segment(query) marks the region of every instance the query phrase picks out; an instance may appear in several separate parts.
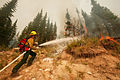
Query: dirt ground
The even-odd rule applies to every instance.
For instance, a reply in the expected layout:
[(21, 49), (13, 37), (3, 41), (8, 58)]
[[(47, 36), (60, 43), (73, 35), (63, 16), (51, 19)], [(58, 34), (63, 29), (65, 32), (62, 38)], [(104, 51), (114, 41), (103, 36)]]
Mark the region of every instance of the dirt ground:
[[(0, 80), (120, 80), (120, 65), (118, 65), (120, 62), (120, 58), (118, 54), (118, 56), (114, 56), (112, 55), (108, 52), (103, 52), (103, 54), (88, 58), (81, 57), (75, 58), (72, 55), (68, 54), (64, 51), (62, 53), (58, 54), (55, 55), (55, 53), (50, 55), (46, 55), (47, 52), (44, 50), (42, 51), (38, 51), (37, 56), (33, 64), (29, 67), (27, 67), (25, 63), (20, 69), (17, 75), (15, 76), (11, 76), (11, 72), (13, 67), (20, 61), (20, 59), (16, 62), (6, 69), (1, 73), (0, 74)], [(50, 56), (53, 55), (55, 56)], [(5, 51), (4, 53), (6, 53)]]

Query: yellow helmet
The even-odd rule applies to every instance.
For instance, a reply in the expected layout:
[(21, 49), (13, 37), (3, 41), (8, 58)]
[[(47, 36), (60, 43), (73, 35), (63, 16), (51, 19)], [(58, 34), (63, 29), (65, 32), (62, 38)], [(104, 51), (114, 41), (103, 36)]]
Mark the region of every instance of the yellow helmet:
[(36, 31), (31, 31), (30, 35), (37, 35)]

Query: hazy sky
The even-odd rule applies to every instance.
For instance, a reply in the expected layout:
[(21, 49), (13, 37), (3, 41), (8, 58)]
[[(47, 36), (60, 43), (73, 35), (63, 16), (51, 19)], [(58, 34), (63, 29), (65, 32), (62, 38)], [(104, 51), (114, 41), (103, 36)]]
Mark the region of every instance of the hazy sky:
[[(91, 8), (90, 1), (92, 0), (18, 0), (17, 9), (15, 13), (14, 14), (14, 18), (11, 20), (16, 21), (14, 20), (18, 19), (18, 23), (17, 24), (18, 28), (17, 31), (19, 31), (23, 30), (25, 26), (27, 26), (29, 22), (33, 20), (33, 19), (42, 8), (44, 13), (46, 12), (48, 13), (48, 17), (49, 17), (51, 21), (56, 22), (58, 27), (58, 34), (60, 31), (62, 27), (63, 29), (64, 24), (64, 20), (66, 11), (66, 8), (68, 8), (71, 15), (72, 14), (73, 16), (77, 14), (72, 12), (76, 12), (75, 11), (76, 6), (80, 11), (81, 8), (88, 13), (90, 13)], [(102, 6), (106, 6), (108, 8), (117, 15), (120, 15), (120, 5), (119, 7), (120, 0), (98, 0), (96, 1), (102, 5)], [(9, 0), (0, 0), (0, 7), (7, 1), (11, 1)]]

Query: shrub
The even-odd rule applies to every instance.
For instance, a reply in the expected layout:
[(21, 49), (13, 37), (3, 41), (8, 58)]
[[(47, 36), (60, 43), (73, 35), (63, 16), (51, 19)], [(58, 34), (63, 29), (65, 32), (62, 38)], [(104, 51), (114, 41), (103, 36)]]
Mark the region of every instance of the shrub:
[[(71, 48), (78, 47), (82, 47), (82, 46), (90, 47), (98, 45), (100, 45), (98, 38), (87, 38), (89, 39), (85, 38), (80, 39), (82, 40), (75, 40), (71, 42), (71, 43), (67, 45), (67, 49), (65, 49), (69, 52), (73, 49)], [(83, 48), (84, 48), (85, 47), (83, 47)]]

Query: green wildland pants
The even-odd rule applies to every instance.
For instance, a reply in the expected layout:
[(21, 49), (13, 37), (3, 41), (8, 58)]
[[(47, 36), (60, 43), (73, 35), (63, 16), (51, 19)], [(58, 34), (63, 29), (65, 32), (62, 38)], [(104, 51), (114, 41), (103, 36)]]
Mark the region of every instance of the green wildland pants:
[(28, 51), (27, 51), (24, 55), (22, 60), (13, 68), (12, 73), (16, 73), (23, 64), (25, 64), (30, 54), (32, 57), (28, 60), (28, 64), (26, 65), (30, 66), (35, 58), (36, 57), (36, 53), (30, 50)]

